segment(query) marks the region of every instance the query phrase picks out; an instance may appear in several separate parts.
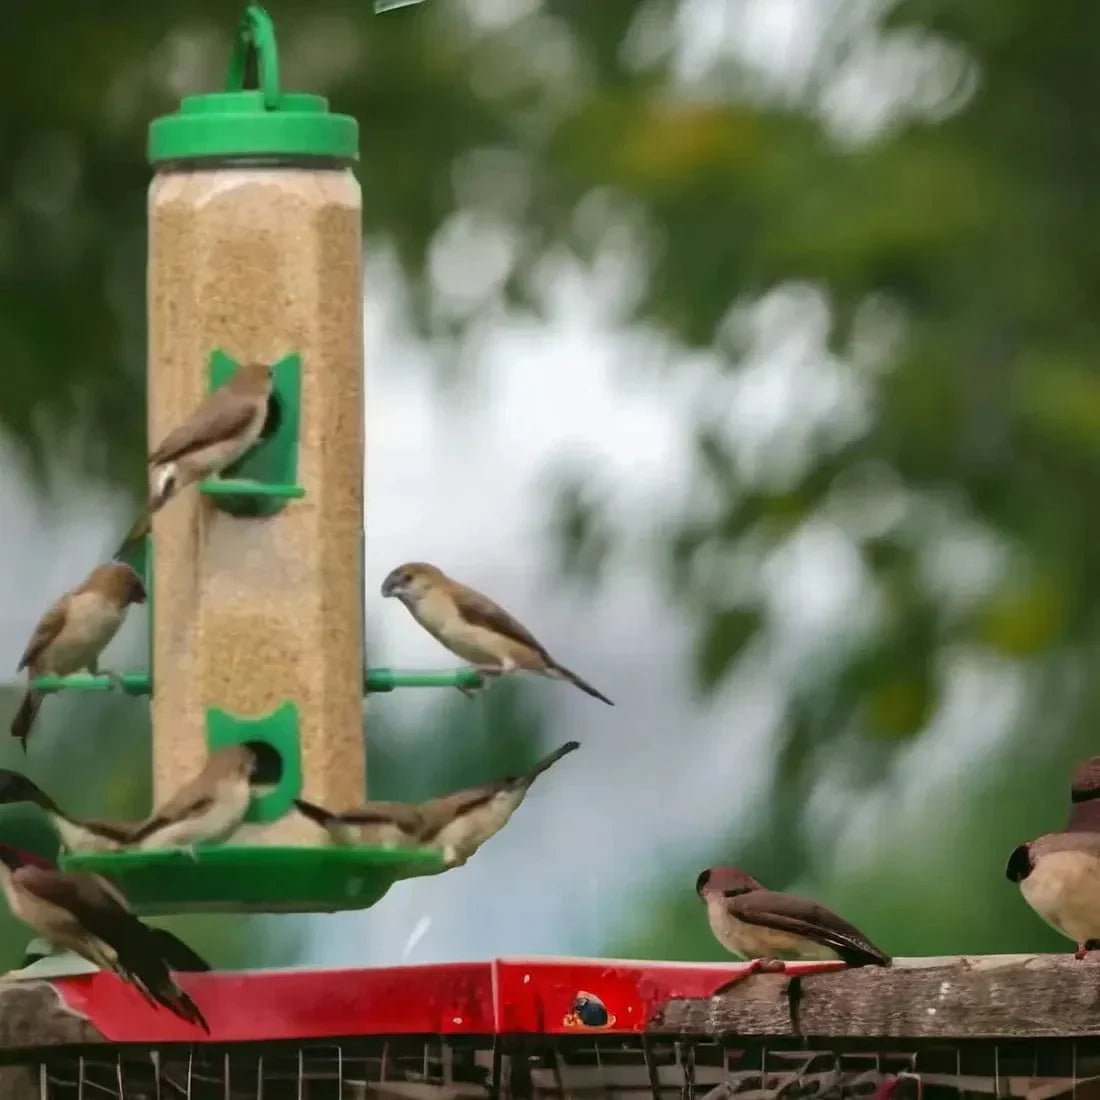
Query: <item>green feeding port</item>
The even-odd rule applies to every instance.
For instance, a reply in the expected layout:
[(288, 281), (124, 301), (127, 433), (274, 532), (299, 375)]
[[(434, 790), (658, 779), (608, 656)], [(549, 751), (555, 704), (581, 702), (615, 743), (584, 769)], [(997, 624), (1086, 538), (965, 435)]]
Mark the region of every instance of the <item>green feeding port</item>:
[(248, 823), (268, 823), (278, 820), (291, 810), (294, 800), (301, 796), (302, 780), (298, 713), (294, 703), (286, 702), (269, 715), (253, 719), (240, 718), (217, 708), (208, 708), (206, 717), (208, 746), (211, 751), (245, 743), (257, 753), (259, 777), (265, 793), (253, 797), (244, 821)]
[[(304, 497), (306, 491), (297, 481), (298, 444), (299, 440), (301, 360), (297, 354), (290, 354), (273, 364), (273, 392), (269, 405), (268, 416), (260, 442), (239, 460), (223, 472), (223, 476), (202, 481), (198, 487), (203, 494), (211, 497), (218, 508), (239, 517), (253, 517), (271, 515), (279, 511), (287, 500)], [(220, 350), (211, 352), (209, 367), (210, 390), (221, 388), (238, 369), (238, 362)]]
[(312, 847), (240, 846), (230, 844), (197, 848), (195, 856), (179, 849), (72, 854), (60, 857), (63, 870), (104, 874), (120, 887), (137, 913), (151, 916), (203, 912), (328, 912), (365, 909), (377, 903), (394, 883), (403, 878), (437, 873), (445, 869), (439, 853), (431, 849), (402, 850), (351, 846)]

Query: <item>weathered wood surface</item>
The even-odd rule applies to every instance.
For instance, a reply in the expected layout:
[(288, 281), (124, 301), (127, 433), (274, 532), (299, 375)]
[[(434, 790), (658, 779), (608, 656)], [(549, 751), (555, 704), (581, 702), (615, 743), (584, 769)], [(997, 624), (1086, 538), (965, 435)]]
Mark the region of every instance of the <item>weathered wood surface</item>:
[(1100, 952), (1079, 962), (1070, 955), (1016, 955), (898, 959), (891, 968), (867, 967), (793, 979), (780, 974), (756, 974), (709, 999), (676, 999), (661, 1007), (652, 1021), (654, 1030), (681, 1035), (708, 1036), (773, 1036), (945, 1038), (1035, 1038), (1100, 1036)]
[(41, 1094), (38, 1066), (34, 1065), (34, 1049), (104, 1043), (106, 1039), (83, 1016), (69, 1009), (52, 985), (45, 981), (0, 981), (0, 1047), (6, 1056), (18, 1058), (27, 1064), (0, 1066), (0, 1097), (4, 1100), (40, 1100)]
[[(108, 1041), (84, 1016), (68, 1007), (52, 984), (46, 981), (0, 981), (0, 1049), (7, 1053), (45, 1047), (68, 1046), (102, 1043)], [(8, 1094), (0, 1094), (6, 1100)]]

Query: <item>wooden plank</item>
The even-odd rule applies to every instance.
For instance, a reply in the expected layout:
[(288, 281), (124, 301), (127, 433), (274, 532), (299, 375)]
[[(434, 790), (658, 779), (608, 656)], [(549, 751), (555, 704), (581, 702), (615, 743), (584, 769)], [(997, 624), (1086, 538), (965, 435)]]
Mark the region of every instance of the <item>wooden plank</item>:
[[(107, 1042), (105, 1038), (86, 1017), (70, 1008), (50, 982), (36, 980), (0, 981), (0, 1048), (5, 1054), (45, 1047), (72, 1046)], [(8, 1094), (0, 1092), (6, 1100)]]
[(710, 998), (671, 1000), (657, 1010), (648, 1030), (687, 1036), (731, 1036), (900, 1037), (916, 1039), (1038, 1038), (1100, 1036), (1100, 955), (1079, 961), (1068, 955), (1015, 955), (898, 959), (890, 968), (868, 967), (793, 979), (780, 974), (757, 974)]

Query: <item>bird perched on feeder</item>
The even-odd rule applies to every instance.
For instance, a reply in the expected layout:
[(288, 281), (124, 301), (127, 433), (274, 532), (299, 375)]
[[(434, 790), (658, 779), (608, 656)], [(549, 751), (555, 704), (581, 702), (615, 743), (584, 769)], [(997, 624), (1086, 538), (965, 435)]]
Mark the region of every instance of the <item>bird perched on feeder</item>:
[(563, 757), (579, 748), (579, 742), (568, 741), (524, 772), (421, 803), (417, 807), (423, 822), (420, 838), (422, 843), (438, 848), (447, 867), (461, 866), (488, 840), (501, 830), (521, 804), (534, 781)]
[(190, 418), (168, 434), (149, 456), (150, 499), (149, 514), (154, 513), (183, 488), (196, 481), (217, 475), (240, 458), (258, 442), (266, 422), (273, 385), (273, 367), (262, 363), (250, 363), (241, 366), (226, 384), (209, 394)]
[(613, 702), (575, 673), (558, 663), (528, 630), (487, 596), (450, 578), (435, 566), (421, 562), (408, 562), (393, 569), (384, 580), (381, 589), (382, 597), (395, 597), (406, 606), (417, 622), (450, 651), (473, 664), (485, 675), (499, 675), (518, 670), (532, 671), (548, 678), (566, 680), (587, 694), (609, 705)]
[(170, 972), (162, 940), (134, 915), (121, 891), (97, 875), (69, 874), (53, 869), (31, 854), (0, 844), (0, 884), (13, 914), (34, 929), (37, 934), (55, 947), (73, 951), (98, 966), (111, 971), (136, 988), (151, 1004), (164, 1006), (181, 1018), (210, 1032), (205, 1018), (190, 997), (177, 985)]
[(726, 866), (717, 866), (703, 870), (696, 879), (696, 892), (705, 904), (710, 927), (717, 940), (726, 950), (754, 961), (756, 969), (770, 969), (768, 964), (784, 958), (819, 961), (843, 961), (850, 966), (889, 965), (891, 959), (855, 927), (820, 904), (793, 895), (766, 889), (761, 883), (740, 869)]
[(39, 806), (49, 819), (65, 850), (69, 852), (100, 852), (117, 850), (128, 842), (138, 823), (113, 823), (75, 818), (67, 814), (27, 776), (9, 769), (0, 769), (0, 804), (27, 802)]
[(140, 849), (175, 847), (187, 849), (194, 857), (194, 847), (204, 843), (221, 843), (230, 837), (240, 826), (248, 809), (257, 760), (253, 750), (241, 743), (211, 752), (200, 774), (184, 785), (172, 798), (132, 831), (128, 846)]
[[(94, 675), (98, 673), (98, 657), (120, 628), (130, 604), (146, 602), (146, 591), (140, 576), (127, 564), (113, 560), (94, 569), (80, 586), (62, 595), (40, 619), (20, 660), (17, 671), (27, 670), (30, 679), (49, 674), (68, 675), (85, 668)], [(19, 739), (25, 751), (27, 739), (43, 697), (29, 685), (11, 725), (11, 735)], [(116, 685), (121, 685), (121, 678), (114, 672), (102, 670)]]
[(1082, 960), (1089, 951), (1100, 948), (1100, 800), (1100, 757), (1094, 757), (1077, 766), (1073, 777), (1070, 818), (1065, 831), (1045, 835), (1019, 846), (1011, 853), (1006, 866), (1006, 877), (1018, 885), (1025, 900), (1037, 914), (1053, 927), (1076, 943), (1075, 957)]
[(360, 810), (334, 813), (302, 800), (295, 802), (298, 810), (325, 829), (337, 844), (375, 844), (375, 836), (386, 835), (394, 838), (403, 846), (416, 845), (437, 848), (446, 869), (461, 866), (488, 840), (504, 826), (522, 802), (533, 782), (561, 758), (580, 747), (578, 742), (570, 740), (525, 772), (417, 804), (373, 803)]

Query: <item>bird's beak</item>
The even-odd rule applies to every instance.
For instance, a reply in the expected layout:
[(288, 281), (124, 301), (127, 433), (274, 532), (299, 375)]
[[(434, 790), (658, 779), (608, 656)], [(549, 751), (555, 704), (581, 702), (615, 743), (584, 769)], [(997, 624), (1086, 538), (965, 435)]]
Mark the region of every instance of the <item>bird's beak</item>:
[(383, 583), (381, 589), (381, 594), (384, 598), (398, 595), (401, 590), (401, 586), (397, 577), (391, 575), (386, 578)]

